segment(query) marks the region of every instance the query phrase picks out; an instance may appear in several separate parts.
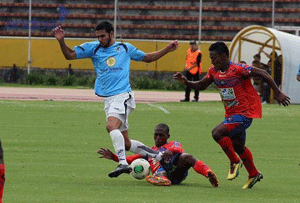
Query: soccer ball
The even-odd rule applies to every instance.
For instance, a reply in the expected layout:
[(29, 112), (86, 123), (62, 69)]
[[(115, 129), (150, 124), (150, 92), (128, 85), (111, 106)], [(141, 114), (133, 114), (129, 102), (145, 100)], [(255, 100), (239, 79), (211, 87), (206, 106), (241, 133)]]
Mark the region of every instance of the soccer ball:
[(144, 159), (140, 158), (133, 161), (130, 166), (132, 169), (131, 175), (135, 178), (138, 179), (144, 179), (148, 174), (149, 176), (150, 170), (150, 165), (148, 161)]

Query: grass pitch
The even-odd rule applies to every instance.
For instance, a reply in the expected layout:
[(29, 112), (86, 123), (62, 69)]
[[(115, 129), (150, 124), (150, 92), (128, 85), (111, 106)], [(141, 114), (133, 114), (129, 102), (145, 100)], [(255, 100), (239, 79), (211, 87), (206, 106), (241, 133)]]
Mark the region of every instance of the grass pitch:
[(181, 142), (185, 150), (210, 166), (218, 175), (220, 182), (219, 188), (212, 188), (206, 179), (191, 169), (187, 178), (181, 185), (166, 187), (153, 186), (142, 180), (137, 180), (128, 175), (123, 175), (113, 180), (106, 175), (116, 167), (117, 163), (104, 159), (99, 159), (96, 152), (99, 147), (107, 147), (113, 149), (110, 138), (105, 129), (105, 117), (103, 109), (103, 103), (81, 102), (27, 101), (0, 101), (0, 108), (1, 138), (4, 151), (6, 170), (6, 180), (4, 194), (4, 202), (11, 203), (76, 203), (144, 202), (231, 202), (299, 202), (300, 198), (299, 186), (300, 180), (300, 138), (299, 133), (300, 105), (292, 105), (286, 108), (276, 105), (263, 105), (263, 119), (255, 120), (247, 132), (247, 145), (252, 151), (257, 168), (264, 174), (264, 179), (251, 189), (245, 190), (241, 189), (247, 179), (247, 174), (245, 167), (241, 169), (239, 177), (232, 181), (226, 180), (229, 164), (228, 159), (217, 144), (212, 140), (211, 133), (212, 128), (224, 119), (224, 111), (221, 102), (177, 103), (159, 103), (154, 105), (165, 108), (169, 114), (156, 107), (145, 104), (137, 104), (137, 108), (130, 116), (130, 137), (143, 142), (149, 146), (153, 146), (153, 127), (160, 122), (167, 123), (170, 127), (171, 140), (176, 140)]

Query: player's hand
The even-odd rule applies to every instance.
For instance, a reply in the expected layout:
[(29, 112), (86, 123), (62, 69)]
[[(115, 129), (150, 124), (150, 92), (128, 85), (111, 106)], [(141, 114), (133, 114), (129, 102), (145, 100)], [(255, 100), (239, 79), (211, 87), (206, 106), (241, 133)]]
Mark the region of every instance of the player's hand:
[(163, 154), (163, 158), (165, 163), (169, 163), (171, 160), (173, 156), (173, 152), (169, 151), (171, 150), (166, 150)]
[(186, 81), (187, 83), (187, 80), (185, 76), (180, 72), (176, 72), (178, 73), (174, 74), (173, 78), (176, 80), (178, 80), (180, 83), (185, 84)]
[(280, 103), (278, 104), (282, 104), (284, 106), (288, 106), (290, 103), (290, 98), (282, 92), (280, 91), (279, 93), (274, 95), (275, 99)]
[(55, 37), (57, 40), (61, 40), (64, 39), (65, 35), (64, 30), (60, 27), (62, 26), (59, 26), (53, 29), (53, 33)]
[(103, 156), (98, 157), (100, 158), (104, 158), (113, 160), (114, 156), (114, 153), (109, 150), (110, 149), (105, 148), (101, 148), (96, 152), (98, 153)]
[(172, 42), (168, 45), (167, 44), (167, 48), (169, 52), (176, 50), (178, 48), (179, 44), (178, 40), (175, 40)]

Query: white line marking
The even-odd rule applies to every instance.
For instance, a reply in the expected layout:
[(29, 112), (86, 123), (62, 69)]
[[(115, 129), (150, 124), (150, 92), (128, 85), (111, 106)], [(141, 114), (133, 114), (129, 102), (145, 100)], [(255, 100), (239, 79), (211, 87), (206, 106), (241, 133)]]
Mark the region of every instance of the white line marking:
[(161, 106), (152, 104), (151, 103), (147, 103), (148, 105), (159, 109), (163, 111), (164, 113), (169, 114), (170, 114), (170, 112)]

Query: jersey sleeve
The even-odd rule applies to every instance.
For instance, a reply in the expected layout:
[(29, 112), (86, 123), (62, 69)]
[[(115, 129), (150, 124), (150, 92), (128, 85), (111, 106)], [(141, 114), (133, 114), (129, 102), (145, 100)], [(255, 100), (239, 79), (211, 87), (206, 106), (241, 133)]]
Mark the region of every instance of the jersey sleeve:
[(146, 54), (144, 54), (146, 53), (138, 49), (134, 46), (128, 43), (126, 43), (126, 45), (128, 48), (128, 52), (130, 56), (131, 59), (137, 61), (142, 61), (144, 58)]
[(76, 53), (76, 57), (77, 59), (90, 58), (92, 57), (95, 45), (96, 44), (89, 42), (85, 42), (87, 43), (84, 43), (78, 46), (75, 46), (74, 49)]
[(249, 75), (251, 72), (253, 68), (252, 66), (246, 64), (242, 64), (242, 66), (239, 66), (238, 70), (238, 74), (240, 74), (240, 76), (249, 76)]
[(213, 79), (213, 73), (212, 75), (213, 70), (213, 66), (211, 67), (210, 67), (206, 75), (204, 76), (207, 78), (211, 80)]
[(168, 146), (168, 150), (169, 150), (175, 154), (178, 153), (183, 153), (184, 151), (182, 147), (181, 143), (180, 143), (176, 141), (174, 141), (172, 145), (169, 147)]

